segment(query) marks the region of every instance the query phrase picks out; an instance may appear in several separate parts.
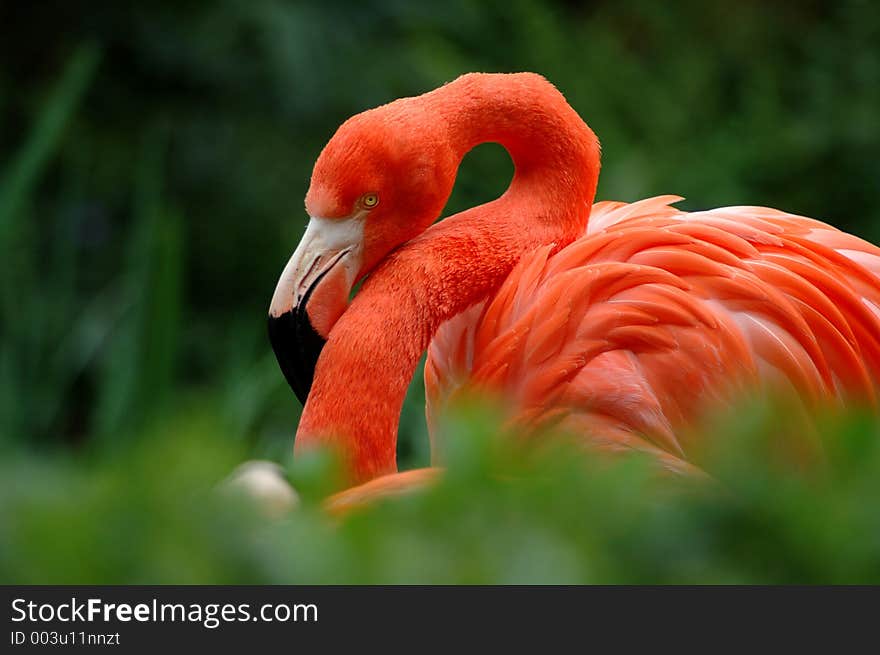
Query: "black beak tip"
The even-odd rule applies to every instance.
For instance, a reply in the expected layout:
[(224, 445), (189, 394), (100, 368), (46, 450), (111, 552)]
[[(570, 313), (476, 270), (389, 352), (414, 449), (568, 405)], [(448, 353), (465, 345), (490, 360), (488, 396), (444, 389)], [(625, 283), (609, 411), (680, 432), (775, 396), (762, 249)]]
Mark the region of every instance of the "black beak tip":
[(302, 404), (305, 405), (312, 383), (317, 362), (325, 341), (314, 329), (309, 320), (306, 312), (301, 308), (304, 304), (276, 317), (269, 314), (268, 321), (268, 336), (280, 367), (288, 383)]

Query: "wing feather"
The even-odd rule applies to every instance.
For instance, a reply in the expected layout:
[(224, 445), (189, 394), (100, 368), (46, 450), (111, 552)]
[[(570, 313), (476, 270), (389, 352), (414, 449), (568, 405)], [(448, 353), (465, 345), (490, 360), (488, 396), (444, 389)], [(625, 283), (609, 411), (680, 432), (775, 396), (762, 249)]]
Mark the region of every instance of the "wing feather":
[(559, 422), (605, 448), (653, 451), (670, 469), (685, 470), (693, 436), (687, 429), (707, 410), (728, 400), (739, 390), (757, 385), (790, 385), (807, 403), (854, 398), (876, 404), (880, 374), (880, 248), (812, 219), (767, 208), (742, 206), (687, 213), (670, 206), (679, 196), (663, 196), (634, 203), (602, 202), (594, 206), (585, 236), (553, 254), (552, 244), (526, 254), (487, 302), (443, 324), (432, 342), (426, 367), (429, 410), (462, 389), (487, 388), (502, 393), (516, 409), (516, 420), (529, 426)]

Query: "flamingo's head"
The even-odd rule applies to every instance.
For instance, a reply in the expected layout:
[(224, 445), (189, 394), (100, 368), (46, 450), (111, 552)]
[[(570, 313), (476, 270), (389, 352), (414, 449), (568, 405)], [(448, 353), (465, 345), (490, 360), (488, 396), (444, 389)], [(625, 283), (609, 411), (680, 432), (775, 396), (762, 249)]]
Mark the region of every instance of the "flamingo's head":
[(453, 187), (458, 161), (441, 124), (415, 99), (405, 99), (354, 116), (341, 126), (320, 155), (315, 165), (305, 203), (310, 220), (301, 241), (285, 268), (277, 285), (269, 310), (269, 335), (283, 373), (303, 404), (310, 388), (319, 352), (336, 321), (346, 309), (352, 287), (386, 257), (390, 251), (424, 231), (439, 216)]

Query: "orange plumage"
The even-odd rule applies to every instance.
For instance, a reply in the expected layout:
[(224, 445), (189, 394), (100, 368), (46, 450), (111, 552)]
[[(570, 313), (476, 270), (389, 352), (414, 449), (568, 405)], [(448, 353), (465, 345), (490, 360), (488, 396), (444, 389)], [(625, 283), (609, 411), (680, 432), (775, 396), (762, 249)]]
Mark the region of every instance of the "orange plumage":
[(880, 377), (880, 248), (817, 221), (760, 207), (733, 207), (687, 214), (670, 206), (676, 197), (659, 197), (632, 204), (603, 202), (594, 206), (587, 234), (551, 257), (549, 246), (526, 254), (492, 297), (443, 325), (431, 343), (425, 373), (430, 415), (462, 389), (492, 389), (518, 408), (516, 422), (537, 427), (552, 421), (612, 449), (638, 449), (655, 453), (673, 468), (686, 468), (690, 444), (683, 441), (694, 421), (737, 391), (763, 384), (792, 389), (809, 403), (848, 398), (875, 405), (876, 382)]
[[(538, 75), (472, 75), (417, 98), (403, 99), (357, 116), (342, 126), (318, 160), (306, 202), (313, 223), (279, 283), (270, 311), (270, 332), (284, 372), (299, 394), (309, 393), (297, 435), (297, 450), (320, 444), (334, 447), (344, 456), (353, 484), (388, 475), (388, 486), (399, 489), (395, 457), (397, 424), (404, 395), (421, 353), (429, 349), (425, 372), (429, 420), (461, 390), (486, 389), (502, 394), (523, 426), (558, 423), (607, 448), (648, 450), (674, 469), (689, 468), (688, 429), (707, 409), (729, 401), (737, 390), (780, 386), (794, 389), (808, 404), (850, 398), (875, 405), (880, 371), (880, 248), (814, 220), (760, 207), (733, 207), (687, 214), (671, 206), (679, 197), (659, 197), (631, 204), (593, 201), (599, 170), (599, 142), (558, 91)], [(432, 225), (451, 190), (459, 161), (469, 149), (488, 140), (505, 145), (515, 164), (515, 176), (503, 197)], [(308, 344), (326, 340), (311, 378)], [(361, 290), (347, 308), (347, 289), (369, 274)], [(367, 489), (373, 495), (383, 484), (374, 480)]]

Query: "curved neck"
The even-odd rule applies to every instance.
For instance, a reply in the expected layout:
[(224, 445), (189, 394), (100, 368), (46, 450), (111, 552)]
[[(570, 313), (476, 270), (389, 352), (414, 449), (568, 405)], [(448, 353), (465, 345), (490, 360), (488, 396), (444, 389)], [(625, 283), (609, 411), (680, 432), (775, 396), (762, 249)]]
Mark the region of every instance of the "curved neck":
[(536, 74), (488, 75), (473, 74), (412, 100), (436, 118), (437, 124), (425, 128), (438, 130), (460, 159), (474, 146), (486, 142), (499, 142), (509, 151), (516, 170), (509, 188), (501, 198), (445, 219), (392, 253), (377, 267), (331, 332), (317, 364), (314, 381), (297, 432), (296, 450), (319, 444), (334, 445), (345, 460), (351, 482), (361, 482), (396, 470), (396, 445), (398, 422), (405, 394), (419, 359), (439, 325), (495, 291), (522, 255), (540, 245), (555, 243), (559, 249), (584, 232), (598, 179), (599, 147), (595, 136), (554, 87)]
[[(533, 73), (505, 74), (470, 74), (419, 98), (445, 122), (449, 141), (460, 160), (472, 148), (486, 142), (500, 143), (509, 153), (515, 165), (515, 174), (507, 193), (528, 197), (531, 204), (540, 203), (552, 209), (552, 214), (545, 217), (555, 224), (556, 229), (575, 227), (583, 232), (595, 194), (599, 171), (599, 144), (596, 137), (556, 88), (542, 77)], [(544, 216), (536, 214), (530, 217), (520, 216), (525, 220), (541, 220)]]

